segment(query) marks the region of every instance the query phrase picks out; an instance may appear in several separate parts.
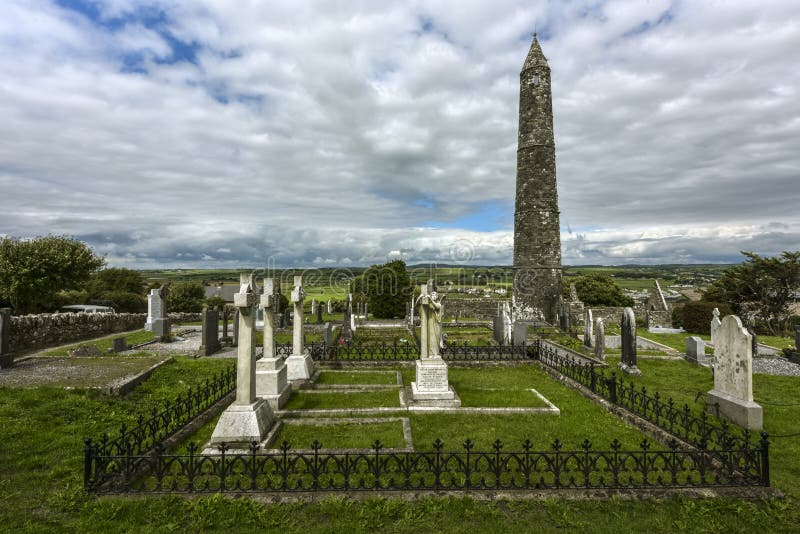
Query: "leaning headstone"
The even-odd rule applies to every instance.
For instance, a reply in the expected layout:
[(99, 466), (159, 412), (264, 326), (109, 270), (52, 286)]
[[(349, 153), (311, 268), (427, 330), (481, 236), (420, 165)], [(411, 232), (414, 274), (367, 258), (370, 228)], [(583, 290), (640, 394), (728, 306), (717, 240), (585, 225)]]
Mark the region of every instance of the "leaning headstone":
[(584, 314), (584, 337), (583, 341), (585, 346), (590, 348), (592, 347), (593, 327), (593, 319), (592, 310), (587, 308)]
[(604, 360), (605, 338), (604, 320), (601, 318), (596, 318), (594, 326), (594, 354), (596, 359)]
[(709, 412), (715, 415), (718, 407), (720, 416), (750, 430), (761, 430), (763, 425), (763, 414), (762, 407), (753, 401), (752, 370), (752, 335), (744, 328), (738, 316), (730, 315), (722, 319), (714, 350), (714, 389), (708, 392), (706, 399)]
[(686, 355), (688, 360), (696, 363), (703, 364), (707, 364), (707, 359), (705, 355), (705, 344), (704, 340), (696, 336), (686, 337)]
[(642, 374), (637, 365), (637, 339), (635, 315), (631, 307), (626, 307), (623, 312), (621, 322), (621, 346), (622, 352), (621, 361), (618, 366), (624, 373), (637, 376)]
[(267, 401), (256, 397), (255, 369), (256, 339), (255, 321), (257, 310), (255, 280), (253, 276), (242, 274), (240, 278), (240, 291), (234, 295), (234, 305), (239, 313), (240, 320), (237, 356), (236, 394), (234, 402), (222, 413), (210, 440), (212, 444), (224, 442), (245, 443), (249, 444), (254, 441), (261, 441), (274, 421), (274, 414)]
[(0, 368), (7, 368), (13, 366), (13, 356), (10, 351), (10, 338), (11, 316), (11, 312), (10, 308), (0, 308)]
[(128, 350), (128, 345), (125, 337), (119, 337), (121, 338), (116, 338), (112, 340), (112, 352), (117, 353), (122, 352)]
[(147, 331), (151, 331), (158, 337), (164, 339), (170, 337), (170, 326), (167, 311), (168, 288), (165, 285), (158, 289), (152, 289), (148, 297), (148, 314), (144, 329)]
[(220, 350), (221, 346), (219, 340), (219, 314), (217, 310), (204, 307), (202, 313), (201, 345), (198, 352), (202, 356), (208, 356)]
[(314, 374), (315, 368), (314, 363), (304, 346), (303, 302), (305, 295), (302, 285), (302, 275), (294, 276), (294, 287), (291, 293), (291, 300), (294, 309), (293, 332), (293, 353), (288, 357), (286, 361), (288, 368), (288, 379), (291, 381), (309, 380)]
[(459, 407), (461, 402), (448, 380), (448, 366), (441, 356), (442, 340), (442, 320), (444, 309), (439, 299), (432, 280), (428, 284), (422, 286), (418, 302), (421, 323), (420, 344), (420, 358), (416, 363), (416, 379), (411, 385), (411, 397), (412, 403), (419, 405), (441, 407)]
[(264, 316), (263, 343), (263, 356), (256, 364), (256, 395), (267, 400), (273, 410), (277, 410), (284, 406), (291, 393), (291, 386), (288, 381), (288, 372), (284, 357), (277, 355), (274, 338), (274, 325), (277, 294), (275, 290), (275, 282), (273, 278), (265, 278), (260, 303), (263, 309)]
[(721, 324), (720, 317), (720, 313), (719, 309), (715, 307), (712, 313), (713, 316), (710, 325), (710, 344), (714, 346), (718, 328)]

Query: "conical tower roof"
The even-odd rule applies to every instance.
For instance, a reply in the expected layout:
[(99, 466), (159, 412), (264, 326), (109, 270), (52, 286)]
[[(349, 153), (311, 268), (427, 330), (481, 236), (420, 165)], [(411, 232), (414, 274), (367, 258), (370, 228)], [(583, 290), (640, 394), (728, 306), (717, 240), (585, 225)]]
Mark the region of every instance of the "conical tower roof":
[(538, 41), (536, 33), (534, 34), (530, 49), (523, 66), (522, 71), (534, 67), (543, 67), (549, 70), (549, 66), (546, 58), (543, 53)]

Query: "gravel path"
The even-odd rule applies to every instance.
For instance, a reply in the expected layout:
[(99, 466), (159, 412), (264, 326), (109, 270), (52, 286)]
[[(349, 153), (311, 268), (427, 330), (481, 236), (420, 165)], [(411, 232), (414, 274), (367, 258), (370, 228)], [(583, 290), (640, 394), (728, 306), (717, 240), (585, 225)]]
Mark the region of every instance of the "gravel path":
[(759, 374), (777, 375), (796, 376), (800, 376), (800, 365), (791, 362), (784, 358), (755, 358), (753, 361), (753, 372)]

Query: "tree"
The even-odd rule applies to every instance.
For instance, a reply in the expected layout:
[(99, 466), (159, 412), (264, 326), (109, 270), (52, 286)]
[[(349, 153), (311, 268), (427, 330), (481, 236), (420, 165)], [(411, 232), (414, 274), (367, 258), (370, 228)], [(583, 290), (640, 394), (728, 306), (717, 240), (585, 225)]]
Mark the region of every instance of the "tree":
[(742, 254), (748, 259), (743, 263), (728, 269), (704, 291), (702, 300), (727, 303), (735, 313), (754, 321), (762, 321), (771, 335), (779, 335), (787, 323), (790, 313), (789, 306), (794, 300), (796, 291), (800, 288), (800, 252), (782, 252), (780, 256), (772, 257), (762, 257), (757, 254), (743, 251)]
[(0, 238), (0, 298), (10, 303), (17, 314), (23, 314), (51, 310), (58, 306), (57, 295), (59, 291), (81, 289), (93, 273), (105, 264), (105, 260), (95, 254), (88, 245), (69, 237), (48, 235), (25, 240), (9, 237)]
[(394, 260), (381, 265), (374, 265), (369, 268), (360, 276), (355, 278), (352, 283), (352, 293), (365, 297), (371, 313), (377, 318), (388, 318), (403, 317), (405, 313), (405, 304), (409, 301), (411, 294), (411, 282), (407, 272), (405, 263), (401, 260)]
[(612, 306), (616, 307), (629, 306), (633, 306), (634, 302), (632, 298), (624, 295), (620, 287), (607, 275), (599, 273), (593, 273), (577, 277), (574, 282), (579, 297), (582, 302), (588, 306)]
[(714, 308), (718, 308), (720, 312), (720, 318), (733, 313), (731, 309), (727, 304), (723, 303), (703, 301), (692, 301), (684, 304), (683, 306), (676, 308), (677, 312), (680, 316), (680, 324), (688, 333), (703, 334), (710, 334), (710, 326)]
[(140, 272), (125, 268), (107, 268), (93, 274), (87, 285), (89, 300), (97, 302), (103, 301), (114, 307), (117, 311), (130, 312), (144, 312), (147, 306), (143, 292), (145, 285), (144, 279)]
[(202, 311), (202, 308), (205, 297), (205, 291), (203, 286), (197, 282), (179, 282), (169, 286), (169, 291), (167, 301), (167, 309), (171, 312), (188, 312), (193, 313)]

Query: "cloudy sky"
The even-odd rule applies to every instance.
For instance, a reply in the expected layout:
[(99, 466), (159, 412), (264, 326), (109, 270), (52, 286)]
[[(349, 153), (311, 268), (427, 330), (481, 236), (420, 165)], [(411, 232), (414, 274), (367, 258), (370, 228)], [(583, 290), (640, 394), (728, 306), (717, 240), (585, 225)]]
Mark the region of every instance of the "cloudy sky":
[(740, 261), (740, 249), (769, 254), (800, 247), (800, 2), (759, 0), (534, 1), (530, 0), (321, 1), (284, 0), (2, 0), (0, 14), (0, 234), (26, 237), (51, 233), (73, 235), (106, 256), (110, 265), (144, 268), (368, 265), (402, 255), (407, 261), (511, 265), (519, 73), (535, 29), (551, 65), (564, 264), (684, 263)]

